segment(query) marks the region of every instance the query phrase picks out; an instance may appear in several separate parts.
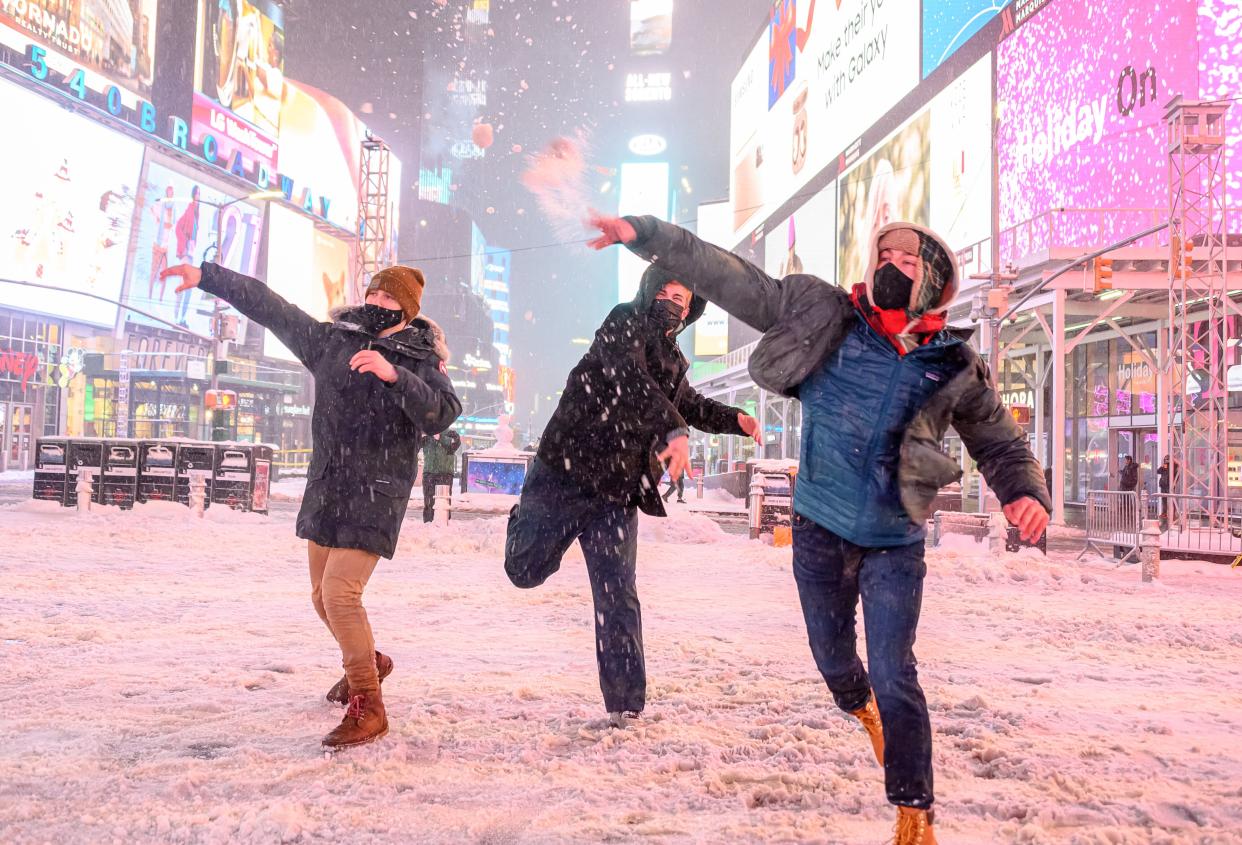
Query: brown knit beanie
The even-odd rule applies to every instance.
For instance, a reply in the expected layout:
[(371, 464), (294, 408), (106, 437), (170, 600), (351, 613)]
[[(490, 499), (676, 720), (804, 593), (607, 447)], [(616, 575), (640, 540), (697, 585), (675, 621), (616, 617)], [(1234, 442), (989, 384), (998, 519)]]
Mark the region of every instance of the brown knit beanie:
[(366, 292), (384, 291), (392, 296), (398, 301), (407, 320), (412, 321), (421, 311), (421, 298), (425, 285), (424, 274), (418, 269), (399, 265), (395, 265), (383, 269), (374, 274)]

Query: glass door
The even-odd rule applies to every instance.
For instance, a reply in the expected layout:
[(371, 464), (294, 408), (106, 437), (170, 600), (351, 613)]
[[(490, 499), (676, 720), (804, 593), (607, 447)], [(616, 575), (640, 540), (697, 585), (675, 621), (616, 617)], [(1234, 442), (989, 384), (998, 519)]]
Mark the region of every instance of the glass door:
[(31, 451), (33, 447), (33, 406), (13, 404), (9, 406), (7, 457), (7, 470), (25, 470), (29, 468)]

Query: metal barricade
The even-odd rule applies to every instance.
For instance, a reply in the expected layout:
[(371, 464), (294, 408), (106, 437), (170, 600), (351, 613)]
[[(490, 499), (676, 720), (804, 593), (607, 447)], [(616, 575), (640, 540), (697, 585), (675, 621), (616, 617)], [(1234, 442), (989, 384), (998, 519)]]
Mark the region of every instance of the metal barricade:
[(1216, 557), (1242, 556), (1242, 500), (1208, 496), (1168, 494), (1150, 496), (1149, 518), (1158, 519), (1161, 532), (1161, 548), (1163, 552), (1187, 555), (1199, 554)]
[(1117, 491), (1096, 490), (1088, 492), (1086, 506), (1086, 545), (1078, 557), (1080, 560), (1089, 550), (1105, 557), (1113, 557), (1123, 562), (1137, 562), (1139, 553), (1141, 504), (1138, 494), (1133, 491)]

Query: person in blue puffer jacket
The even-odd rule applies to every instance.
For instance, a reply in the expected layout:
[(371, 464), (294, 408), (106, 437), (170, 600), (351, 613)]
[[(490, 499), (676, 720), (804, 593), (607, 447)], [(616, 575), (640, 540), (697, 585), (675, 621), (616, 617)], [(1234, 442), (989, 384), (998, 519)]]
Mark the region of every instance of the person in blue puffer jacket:
[[(932, 231), (910, 223), (891, 223), (876, 233), (864, 282), (850, 292), (810, 275), (796, 274), (777, 280), (737, 256), (705, 243), (685, 230), (652, 217), (594, 218), (590, 221), (602, 234), (591, 243), (597, 250), (618, 242), (675, 276), (691, 290), (764, 333), (748, 360), (751, 375), (761, 387), (802, 401), (803, 423), (800, 470), (794, 498), (793, 565), (813, 656), (838, 706), (862, 721), (885, 773), (888, 799), (898, 807), (896, 842), (934, 845), (931, 732), (926, 701), (918, 681), (913, 648), (922, 599), (926, 524), (937, 490), (961, 476), (959, 464), (941, 451), (942, 438), (951, 424), (1024, 538), (1034, 541), (1045, 531), (1051, 507), (1043, 473), (1020, 429), (1003, 406), (984, 363), (965, 341), (970, 333), (947, 329), (945, 314), (959, 286), (952, 250)], [(855, 608), (862, 598), (870, 675), (857, 654)]]

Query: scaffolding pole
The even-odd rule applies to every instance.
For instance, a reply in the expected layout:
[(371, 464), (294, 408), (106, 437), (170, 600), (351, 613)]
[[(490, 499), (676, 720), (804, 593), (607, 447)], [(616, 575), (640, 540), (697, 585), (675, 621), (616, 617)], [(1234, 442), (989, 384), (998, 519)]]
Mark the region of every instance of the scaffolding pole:
[(367, 133), (361, 144), (358, 197), (359, 234), (354, 269), (354, 284), (359, 302), (365, 297), (365, 291), (373, 274), (391, 263), (393, 209), (389, 188), (390, 149), (385, 142)]
[(1169, 444), (1169, 456), (1175, 465), (1170, 484), (1173, 493), (1210, 497), (1204, 507), (1213, 528), (1225, 528), (1229, 513), (1228, 454), (1228, 396), (1226, 234), (1224, 203), (1225, 173), (1225, 118), (1229, 105), (1221, 102), (1185, 102), (1179, 95), (1167, 104), (1165, 117), (1168, 133), (1170, 241), (1169, 282), (1169, 317), (1167, 355), (1160, 365), (1169, 401), (1160, 424), (1167, 429), (1161, 440)]

